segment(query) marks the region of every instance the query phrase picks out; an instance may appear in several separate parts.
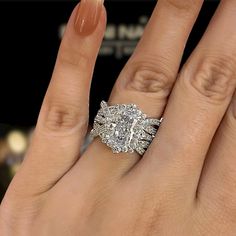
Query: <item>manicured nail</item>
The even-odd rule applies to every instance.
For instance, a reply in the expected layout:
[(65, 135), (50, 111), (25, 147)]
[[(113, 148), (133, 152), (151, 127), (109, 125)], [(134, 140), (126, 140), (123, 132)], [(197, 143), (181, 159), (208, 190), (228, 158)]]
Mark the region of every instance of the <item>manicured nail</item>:
[(79, 34), (83, 36), (87, 36), (94, 32), (97, 26), (101, 15), (103, 3), (104, 3), (104, 0), (81, 0), (80, 5), (79, 5), (76, 19), (75, 26), (76, 30)]

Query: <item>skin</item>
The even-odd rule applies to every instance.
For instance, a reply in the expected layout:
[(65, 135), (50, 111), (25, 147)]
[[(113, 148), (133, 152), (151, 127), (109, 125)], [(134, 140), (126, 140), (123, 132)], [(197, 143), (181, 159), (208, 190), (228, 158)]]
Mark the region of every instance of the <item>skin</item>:
[(154, 141), (142, 158), (136, 154), (114, 154), (97, 138), (81, 157), (80, 148), (87, 129), (89, 89), (94, 65), (104, 32), (106, 21), (105, 8), (101, 7), (96, 27), (84, 28), (73, 22), (85, 22), (77, 19), (79, 5), (75, 8), (69, 21), (59, 52), (52, 79), (44, 100), (33, 139), (22, 166), (12, 182), (0, 207), (0, 235), (7, 236), (50, 235), (121, 236), (157, 235), (200, 236), (232, 236), (236, 234), (236, 100), (234, 93), (236, 85), (236, 28), (236, 0), (222, 0), (205, 34), (187, 62), (178, 74), (180, 62), (187, 39), (201, 8), (203, 0), (159, 0), (143, 36), (134, 53), (122, 71), (111, 94), (109, 104), (124, 103), (136, 103), (149, 117), (165, 117)]

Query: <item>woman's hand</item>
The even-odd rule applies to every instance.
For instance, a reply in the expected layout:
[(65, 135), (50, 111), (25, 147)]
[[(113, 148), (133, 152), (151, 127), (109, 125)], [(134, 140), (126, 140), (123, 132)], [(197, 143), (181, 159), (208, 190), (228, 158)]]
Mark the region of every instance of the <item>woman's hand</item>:
[(94, 236), (106, 235), (129, 236), (141, 235), (202, 236), (236, 236), (236, 100), (233, 96), (236, 85), (236, 0), (222, 0), (206, 32), (176, 80), (183, 51), (188, 37), (200, 10), (203, 0), (159, 0), (143, 36), (134, 53), (121, 73), (111, 95), (109, 104), (136, 103), (148, 116), (159, 118), (163, 115), (164, 120), (153, 143), (142, 158), (136, 154), (114, 154), (97, 138), (84, 154), (80, 156), (80, 147), (87, 129), (89, 92), (91, 79), (96, 58), (104, 34), (106, 18), (102, 0), (82, 0), (81, 4), (74, 11), (70, 19), (61, 45), (52, 79), (42, 107), (32, 143), (27, 153), (24, 163), (11, 184), (2, 203), (0, 211), (0, 235), (5, 236), (69, 235)]

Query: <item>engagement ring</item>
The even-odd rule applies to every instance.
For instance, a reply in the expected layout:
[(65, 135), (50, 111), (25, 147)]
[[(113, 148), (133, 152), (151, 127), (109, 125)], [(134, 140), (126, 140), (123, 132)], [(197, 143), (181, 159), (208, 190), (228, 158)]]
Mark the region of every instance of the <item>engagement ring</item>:
[(94, 122), (93, 128), (91, 131), (91, 135), (93, 138), (97, 137), (101, 138), (102, 142), (112, 149), (113, 153), (132, 152), (136, 151), (138, 153), (142, 156), (145, 152), (153, 140), (161, 123), (163, 119), (147, 118), (147, 115), (142, 112), (135, 104), (120, 104), (109, 106), (106, 102), (102, 101), (101, 104), (101, 109), (99, 110)]

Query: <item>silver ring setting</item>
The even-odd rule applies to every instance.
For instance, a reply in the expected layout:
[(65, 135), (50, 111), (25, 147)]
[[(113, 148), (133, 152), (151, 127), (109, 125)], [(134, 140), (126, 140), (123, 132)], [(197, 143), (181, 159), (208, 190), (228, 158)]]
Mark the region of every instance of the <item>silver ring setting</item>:
[(142, 156), (143, 156), (145, 152), (153, 140), (161, 123), (163, 118), (159, 119), (147, 118), (147, 115), (142, 112), (135, 104), (120, 104), (109, 106), (106, 102), (102, 101), (100, 110), (98, 112), (94, 122), (93, 127), (90, 134), (92, 138), (99, 137), (101, 138), (102, 142), (112, 149), (113, 153), (131, 152), (130, 153), (135, 151)]

